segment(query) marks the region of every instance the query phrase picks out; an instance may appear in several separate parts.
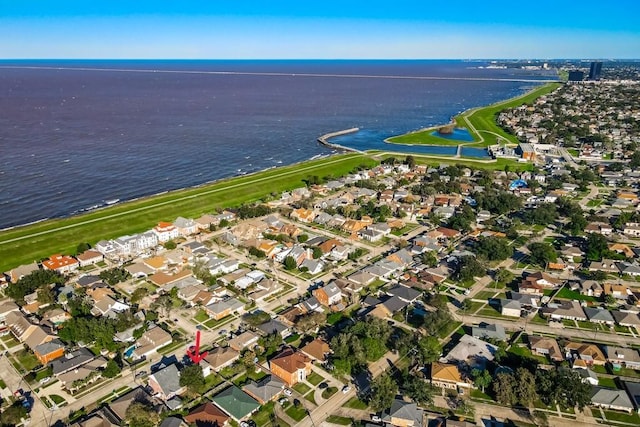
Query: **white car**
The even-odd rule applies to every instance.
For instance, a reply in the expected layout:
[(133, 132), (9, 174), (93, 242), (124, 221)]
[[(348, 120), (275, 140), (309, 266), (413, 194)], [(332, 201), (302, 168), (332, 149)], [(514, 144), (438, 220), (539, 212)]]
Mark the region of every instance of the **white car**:
[(286, 389), (285, 388), (284, 393), (286, 396), (290, 396), (292, 395), (292, 391), (290, 389)]
[(51, 377), (45, 377), (40, 380), (40, 384), (45, 384), (51, 380)]
[(345, 385), (342, 389), (342, 393), (346, 394), (347, 393), (351, 390), (351, 387), (349, 385)]
[(382, 420), (380, 416), (374, 414), (371, 418), (373, 422), (381, 422)]

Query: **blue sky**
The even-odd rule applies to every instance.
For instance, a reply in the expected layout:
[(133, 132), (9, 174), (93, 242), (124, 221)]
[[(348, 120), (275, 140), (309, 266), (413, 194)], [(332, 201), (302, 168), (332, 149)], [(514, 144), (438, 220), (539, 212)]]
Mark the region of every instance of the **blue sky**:
[(177, 0), (173, 1), (121, 0), (103, 1), (0, 0), (0, 58), (261, 58), (391, 58), (636, 58), (640, 57), (640, 3), (636, 0), (603, 1), (581, 0), (491, 1), (402, 1), (319, 1)]

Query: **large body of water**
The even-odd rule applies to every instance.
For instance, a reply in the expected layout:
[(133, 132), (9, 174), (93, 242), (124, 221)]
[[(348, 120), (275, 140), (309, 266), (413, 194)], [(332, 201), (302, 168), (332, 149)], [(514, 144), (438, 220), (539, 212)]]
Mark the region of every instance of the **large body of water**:
[[(332, 150), (317, 143), (317, 137), (328, 132), (354, 127), (362, 128), (359, 133), (340, 138), (340, 144), (359, 149), (379, 148), (384, 138), (420, 128), (448, 122), (451, 117), (461, 111), (518, 95), (537, 84), (521, 80), (546, 80), (556, 76), (535, 71), (478, 68), (484, 63), (453, 61), (0, 61), (0, 228), (72, 214), (114, 199), (126, 200), (331, 154)], [(444, 77), (453, 79), (425, 79), (421, 77)]]

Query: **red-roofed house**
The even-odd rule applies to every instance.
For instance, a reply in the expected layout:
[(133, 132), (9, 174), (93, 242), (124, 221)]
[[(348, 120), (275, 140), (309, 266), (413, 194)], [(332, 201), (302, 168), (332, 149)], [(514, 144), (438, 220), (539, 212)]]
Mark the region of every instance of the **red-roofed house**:
[(167, 222), (159, 222), (157, 226), (152, 229), (152, 231), (157, 237), (159, 242), (166, 242), (170, 240), (174, 239), (180, 236), (178, 228), (171, 223)]
[(42, 264), (43, 268), (56, 271), (62, 274), (69, 273), (76, 270), (79, 266), (79, 262), (74, 258), (70, 256), (64, 255), (56, 254), (51, 256), (48, 260), (43, 261)]

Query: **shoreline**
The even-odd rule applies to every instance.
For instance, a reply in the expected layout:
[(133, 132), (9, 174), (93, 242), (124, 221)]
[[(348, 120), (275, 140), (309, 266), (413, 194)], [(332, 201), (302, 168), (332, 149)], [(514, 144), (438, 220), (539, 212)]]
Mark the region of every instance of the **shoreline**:
[(273, 192), (288, 191), (305, 185), (303, 181), (311, 175), (328, 176), (342, 176), (359, 167), (372, 167), (380, 163), (367, 154), (351, 153), (337, 153), (332, 156), (298, 162), (278, 168), (260, 171), (238, 177), (229, 177), (207, 185), (165, 192), (161, 195), (141, 197), (134, 201), (128, 201), (109, 206), (105, 209), (94, 210), (69, 217), (44, 220), (30, 225), (24, 225), (0, 232), (0, 271), (4, 271), (26, 263), (45, 258), (54, 253), (75, 254), (77, 245), (82, 242), (93, 244), (100, 240), (107, 240), (129, 234), (140, 233), (156, 225), (159, 221), (168, 220), (172, 221), (179, 216), (198, 218), (202, 214), (215, 212), (262, 200)]
[[(483, 148), (486, 149), (486, 146), (482, 146), (474, 147), (475, 144), (485, 144), (485, 138), (479, 133), (483, 132), (496, 135), (494, 131), (490, 129), (478, 129), (470, 122), (469, 117), (483, 110), (489, 110), (502, 107), (503, 105), (526, 99), (537, 92), (544, 92), (549, 88), (555, 87), (558, 83), (554, 82), (547, 82), (520, 95), (516, 96), (484, 106), (475, 107), (464, 111), (454, 116), (448, 124), (440, 124), (419, 129), (402, 134), (385, 138), (383, 142), (388, 144), (421, 146), (456, 147), (460, 150), (460, 147)], [(430, 134), (440, 128), (453, 124), (457, 127), (467, 129), (474, 137), (474, 141), (450, 140), (444, 138), (443, 144), (437, 144), (442, 141), (428, 142), (398, 142), (392, 140), (395, 139), (419, 134), (428, 133), (430, 138), (439, 138)], [(547, 93), (542, 93), (534, 98), (535, 99)], [(466, 126), (460, 126), (463, 120)], [(452, 141), (448, 145), (446, 141)]]

